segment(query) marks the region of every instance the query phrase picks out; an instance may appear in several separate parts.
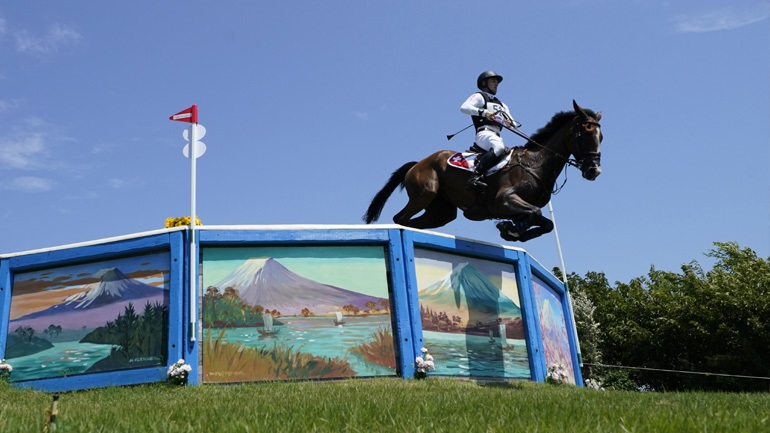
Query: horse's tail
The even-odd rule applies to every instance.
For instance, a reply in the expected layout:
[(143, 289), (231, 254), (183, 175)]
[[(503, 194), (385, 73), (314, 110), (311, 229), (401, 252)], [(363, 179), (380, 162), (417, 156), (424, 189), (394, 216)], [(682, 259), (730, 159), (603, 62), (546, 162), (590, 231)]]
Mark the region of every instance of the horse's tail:
[(368, 224), (370, 224), (379, 218), (385, 204), (388, 199), (398, 186), (404, 189), (404, 182), (407, 172), (418, 162), (412, 161), (405, 164), (391, 174), (390, 178), (380, 191), (376, 194), (363, 217), (363, 220)]

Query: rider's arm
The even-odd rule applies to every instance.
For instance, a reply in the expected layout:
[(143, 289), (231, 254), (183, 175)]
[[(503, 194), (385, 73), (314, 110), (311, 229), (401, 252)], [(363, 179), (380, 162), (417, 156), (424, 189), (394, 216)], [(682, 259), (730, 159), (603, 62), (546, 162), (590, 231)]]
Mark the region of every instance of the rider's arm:
[(483, 116), (487, 114), (483, 108), (485, 104), (484, 98), (478, 93), (474, 93), (461, 105), (460, 110), (464, 114), (472, 116)]

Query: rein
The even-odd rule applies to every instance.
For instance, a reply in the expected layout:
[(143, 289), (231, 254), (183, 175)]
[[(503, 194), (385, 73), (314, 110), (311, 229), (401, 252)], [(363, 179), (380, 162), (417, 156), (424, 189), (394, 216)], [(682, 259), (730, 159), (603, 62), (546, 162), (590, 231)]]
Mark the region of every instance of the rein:
[[(527, 135), (516, 128), (510, 127), (502, 123), (501, 126), (510, 131), (531, 142), (539, 147), (548, 151), (564, 160), (566, 164), (572, 166), (576, 168), (580, 168), (580, 164), (575, 160), (558, 153), (543, 145), (534, 140)], [(590, 119), (585, 121), (577, 122), (576, 125), (582, 125), (588, 123), (594, 124), (600, 127), (599, 123)], [(581, 133), (579, 130), (575, 135), (576, 140), (580, 138)], [(505, 115), (506, 113), (502, 111), (495, 114)]]
[[(537, 142), (516, 128), (513, 128), (503, 124), (501, 126), (518, 135), (539, 147), (564, 160), (567, 165), (580, 169), (583, 158), (579, 161), (565, 156)], [(542, 183), (542, 179), (527, 165), (521, 161), (521, 154), (517, 154), (518, 160), (513, 166), (522, 166), (529, 174)], [(591, 157), (590, 153), (584, 155), (580, 147), (580, 141), (582, 137), (582, 131), (578, 130), (574, 132), (578, 152), (584, 157)], [(564, 170), (565, 176), (564, 180), (561, 185), (555, 186), (551, 193), (555, 195), (561, 191), (567, 182), (567, 170)], [(593, 124), (600, 128), (600, 124), (596, 121), (590, 119), (577, 122), (572, 126), (581, 126), (585, 124)]]

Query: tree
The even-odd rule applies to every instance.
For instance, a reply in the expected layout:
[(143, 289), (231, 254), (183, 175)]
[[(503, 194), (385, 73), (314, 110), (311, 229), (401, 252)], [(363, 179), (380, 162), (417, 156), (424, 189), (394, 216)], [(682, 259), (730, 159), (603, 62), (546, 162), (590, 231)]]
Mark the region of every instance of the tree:
[[(610, 287), (603, 274), (587, 273), (585, 279), (571, 275), (571, 286), (576, 299), (578, 291), (584, 293), (595, 307), (592, 316), (598, 324), (600, 353), (604, 363), (661, 370), (670, 370), (766, 377), (770, 376), (770, 291), (770, 260), (758, 258), (749, 248), (740, 248), (736, 243), (714, 243), (715, 247), (705, 255), (717, 259), (713, 269), (707, 272), (695, 261), (681, 267), (682, 273), (662, 271), (651, 268), (647, 276), (635, 278), (628, 283), (616, 282), (616, 287)], [(625, 375), (636, 382), (636, 386), (660, 390), (702, 389), (707, 390), (768, 390), (766, 381), (642, 370), (632, 370)], [(583, 338), (587, 331), (578, 325), (582, 346), (589, 338)]]

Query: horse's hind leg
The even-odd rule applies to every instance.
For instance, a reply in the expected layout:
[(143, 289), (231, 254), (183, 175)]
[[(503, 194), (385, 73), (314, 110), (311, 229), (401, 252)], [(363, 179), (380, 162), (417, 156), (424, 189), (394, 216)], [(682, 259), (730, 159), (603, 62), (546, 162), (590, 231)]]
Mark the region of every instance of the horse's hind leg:
[(393, 216), (393, 221), (397, 224), (409, 227), (414, 227), (412, 224), (412, 217), (428, 207), (435, 196), (435, 193), (426, 193), (422, 194), (416, 195), (409, 194), (409, 200), (403, 209)]
[[(423, 189), (419, 191), (408, 191), (410, 198), (406, 206), (394, 216), (393, 221), (397, 224), (419, 229), (433, 228), (440, 227), (454, 220), (457, 215), (457, 208), (435, 192), (431, 190)], [(423, 214), (416, 218), (413, 217), (424, 210)]]
[(442, 227), (457, 218), (457, 208), (441, 196), (436, 196), (430, 203), (423, 214), (418, 217), (413, 219), (406, 224), (410, 227), (422, 229)]

